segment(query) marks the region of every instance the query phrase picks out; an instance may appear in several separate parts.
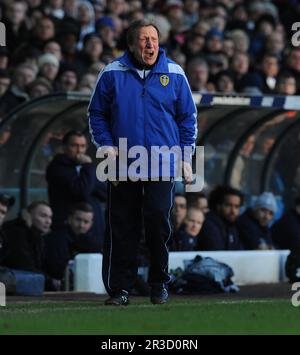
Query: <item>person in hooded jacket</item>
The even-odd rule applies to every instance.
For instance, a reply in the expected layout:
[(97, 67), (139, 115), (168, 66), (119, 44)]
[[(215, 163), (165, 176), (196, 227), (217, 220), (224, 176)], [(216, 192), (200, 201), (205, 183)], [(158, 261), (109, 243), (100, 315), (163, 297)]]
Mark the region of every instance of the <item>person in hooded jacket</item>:
[(276, 200), (274, 196), (271, 192), (263, 192), (257, 199), (253, 207), (254, 208), (249, 208), (239, 217), (237, 222), (239, 233), (239, 235), (245, 249), (248, 250), (263, 250), (274, 249), (273, 245), (270, 228), (270, 224), (274, 218), (277, 208)]

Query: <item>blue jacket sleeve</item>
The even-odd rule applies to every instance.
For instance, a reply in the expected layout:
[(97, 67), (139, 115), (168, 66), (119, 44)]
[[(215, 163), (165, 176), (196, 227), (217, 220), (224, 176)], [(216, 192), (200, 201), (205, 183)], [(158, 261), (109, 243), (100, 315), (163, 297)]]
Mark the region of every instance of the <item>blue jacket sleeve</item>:
[(100, 73), (93, 93), (88, 107), (88, 112), (89, 128), (93, 143), (95, 144), (97, 148), (104, 145), (113, 146), (113, 141), (111, 133), (110, 109), (111, 99), (111, 76), (109, 72), (105, 71), (105, 67), (101, 73)]
[[(191, 90), (184, 72), (179, 76), (179, 80), (178, 95), (176, 114), (176, 121), (179, 128), (180, 138), (180, 145), (183, 153), (185, 147), (190, 149), (192, 154), (194, 153), (195, 149), (195, 142), (197, 138), (198, 129), (197, 128), (197, 109), (192, 96)], [(186, 154), (182, 157), (187, 161), (192, 160), (190, 154)]]

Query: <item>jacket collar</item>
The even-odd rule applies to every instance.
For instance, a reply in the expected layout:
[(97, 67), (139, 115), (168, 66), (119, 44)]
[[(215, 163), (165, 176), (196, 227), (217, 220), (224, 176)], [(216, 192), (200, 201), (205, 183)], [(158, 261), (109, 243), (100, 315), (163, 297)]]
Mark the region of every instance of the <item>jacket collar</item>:
[[(158, 60), (154, 66), (151, 70), (152, 73), (167, 73), (169, 72), (166, 54), (164, 49), (160, 48), (159, 47), (159, 51)], [(129, 68), (135, 70), (137, 70), (133, 64), (131, 58), (130, 54), (128, 50), (126, 50), (123, 56), (122, 56), (117, 59), (120, 63)]]

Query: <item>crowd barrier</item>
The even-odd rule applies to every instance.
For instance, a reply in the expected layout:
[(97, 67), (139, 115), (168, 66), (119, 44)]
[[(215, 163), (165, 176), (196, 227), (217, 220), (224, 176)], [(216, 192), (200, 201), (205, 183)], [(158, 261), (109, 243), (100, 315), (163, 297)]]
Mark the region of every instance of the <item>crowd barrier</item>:
[[(183, 268), (185, 260), (192, 260), (196, 255), (200, 255), (204, 257), (211, 257), (221, 262), (228, 264), (234, 271), (233, 281), (238, 285), (245, 285), (282, 282), (286, 280), (284, 266), (289, 250), (271, 250), (269, 251), (214, 251), (202, 252), (198, 251), (188, 252), (171, 252), (169, 255), (169, 269), (173, 270), (179, 267)], [(106, 293), (102, 278), (102, 254), (80, 254), (75, 257), (74, 272), (74, 291), (91, 292), (102, 294)]]

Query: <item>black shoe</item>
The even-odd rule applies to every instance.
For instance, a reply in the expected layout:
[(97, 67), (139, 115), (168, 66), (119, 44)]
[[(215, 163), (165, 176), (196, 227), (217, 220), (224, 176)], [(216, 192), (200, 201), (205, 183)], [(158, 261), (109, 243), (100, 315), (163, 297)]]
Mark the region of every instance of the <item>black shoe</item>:
[(167, 289), (163, 286), (159, 286), (161, 287), (153, 287), (151, 291), (151, 294), (150, 299), (153, 304), (163, 304), (167, 302), (168, 298), (168, 293)]
[(129, 303), (129, 297), (128, 293), (124, 291), (124, 292), (121, 293), (111, 297), (105, 301), (104, 305), (110, 305), (115, 306), (128, 305)]

